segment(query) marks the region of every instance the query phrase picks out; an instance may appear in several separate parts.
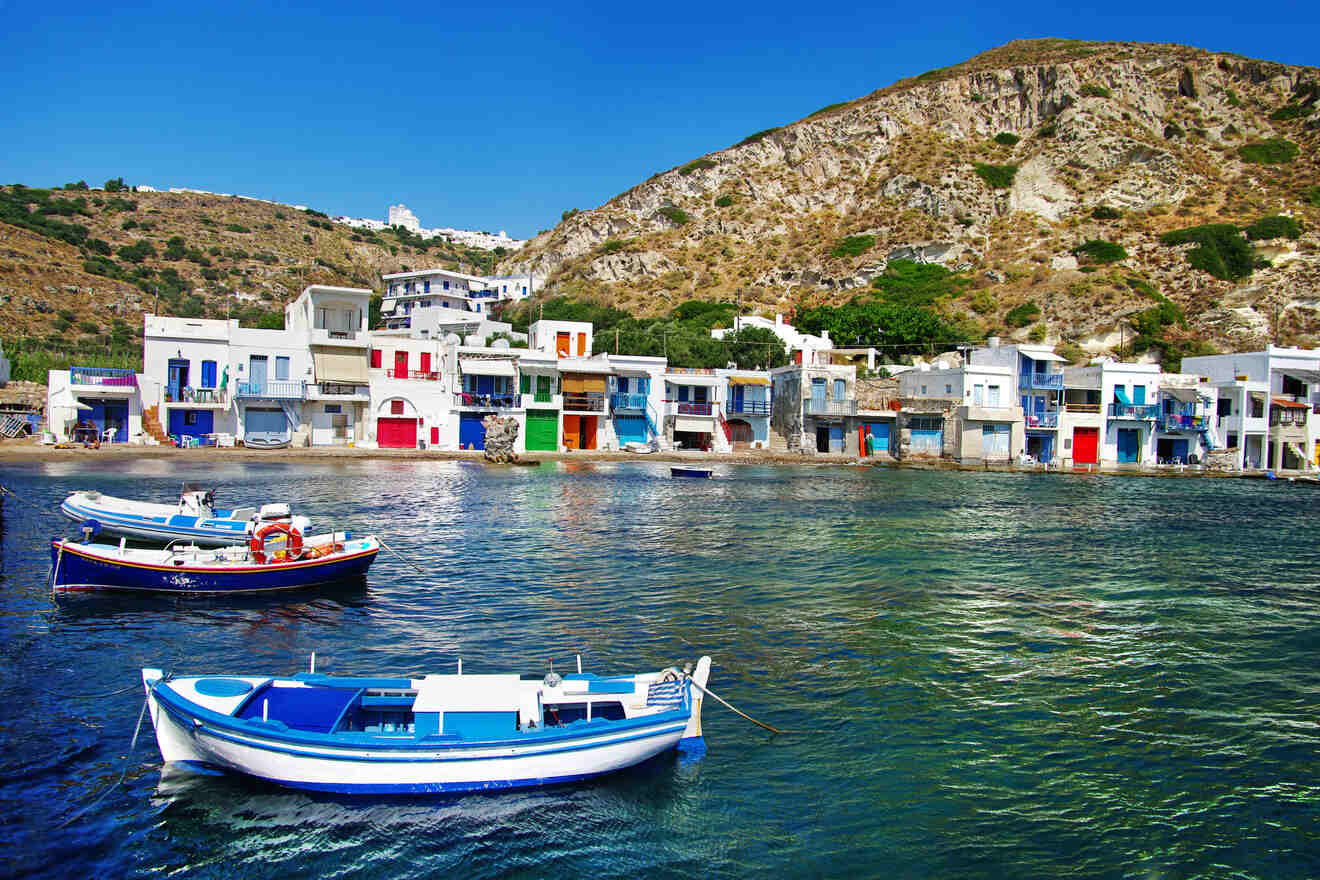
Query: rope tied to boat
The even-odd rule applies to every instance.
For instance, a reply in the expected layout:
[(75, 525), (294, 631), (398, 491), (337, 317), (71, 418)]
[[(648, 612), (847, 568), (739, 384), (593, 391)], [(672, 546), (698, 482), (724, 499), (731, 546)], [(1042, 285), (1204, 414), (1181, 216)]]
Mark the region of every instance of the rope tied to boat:
[(688, 674), (684, 673), (683, 676), (690, 685), (706, 695), (711, 697), (741, 717), (764, 729), (776, 734), (807, 734), (813, 731), (801, 730), (782, 730), (754, 718), (736, 707), (706, 687), (698, 683)]
[(393, 555), (405, 564), (412, 568), (424, 577), (430, 578), (431, 575), (414, 562), (387, 545), (384, 541), (377, 537), (377, 541), (380, 547)]
[(149, 695), (144, 698), (131, 741), (129, 749), (124, 758), (124, 766), (118, 779), (91, 803), (71, 815), (56, 827), (57, 829), (65, 827), (93, 809), (121, 785), (126, 777), (130, 765), (129, 762), (132, 754), (149, 704)]

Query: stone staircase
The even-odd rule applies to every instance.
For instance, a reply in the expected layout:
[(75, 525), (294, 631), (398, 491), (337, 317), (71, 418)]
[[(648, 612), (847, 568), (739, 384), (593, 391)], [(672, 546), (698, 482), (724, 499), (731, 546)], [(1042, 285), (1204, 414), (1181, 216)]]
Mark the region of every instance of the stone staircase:
[(142, 431), (162, 445), (169, 445), (171, 441), (159, 423), (159, 406), (153, 406), (143, 411), (142, 418)]
[(786, 439), (771, 426), (767, 433), (769, 451), (786, 453), (790, 450)]

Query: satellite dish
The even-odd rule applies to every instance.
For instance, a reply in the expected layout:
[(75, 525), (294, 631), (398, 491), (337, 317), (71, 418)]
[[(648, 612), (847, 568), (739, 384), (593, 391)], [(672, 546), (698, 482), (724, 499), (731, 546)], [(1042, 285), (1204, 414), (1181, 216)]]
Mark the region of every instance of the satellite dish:
[(446, 345), (459, 345), (462, 341), (458, 334), (451, 332), (445, 336), (444, 341)]

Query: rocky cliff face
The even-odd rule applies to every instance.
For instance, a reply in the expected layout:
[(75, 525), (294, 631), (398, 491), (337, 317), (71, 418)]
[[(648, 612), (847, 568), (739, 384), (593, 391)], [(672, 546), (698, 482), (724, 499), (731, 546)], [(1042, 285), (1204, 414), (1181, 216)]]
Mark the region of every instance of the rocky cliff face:
[[(1029, 301), (1041, 308), (1043, 328), (1018, 331), (1102, 347), (1124, 317), (1148, 306), (1151, 288), (1185, 309), (1194, 333), (1224, 346), (1257, 344), (1270, 336), (1299, 343), (1320, 340), (1320, 192), (1319, 71), (1169, 45), (1040, 40), (1009, 44), (954, 67), (923, 74), (657, 175), (594, 210), (574, 215), (505, 261), (501, 269), (547, 274), (559, 292), (597, 295), (639, 312), (656, 311), (681, 298), (739, 298), (768, 310), (849, 298), (896, 257), (939, 262), (971, 272), (978, 281), (966, 296), (946, 307), (998, 330), (1008, 309)], [(1255, 242), (1259, 268), (1249, 276), (1223, 281), (1188, 265), (1185, 246), (1160, 244), (1161, 232), (1210, 223), (1249, 224), (1263, 216), (1293, 215), (1305, 230), (1300, 237)], [(1113, 264), (1079, 266), (1073, 249), (1089, 239), (1119, 243), (1127, 255)], [(1250, 147), (1278, 137), (1298, 147), (1294, 158), (1273, 165), (1253, 162)], [(831, 254), (845, 236), (871, 236), (853, 256)], [(984, 166), (1013, 167), (1007, 182)]]

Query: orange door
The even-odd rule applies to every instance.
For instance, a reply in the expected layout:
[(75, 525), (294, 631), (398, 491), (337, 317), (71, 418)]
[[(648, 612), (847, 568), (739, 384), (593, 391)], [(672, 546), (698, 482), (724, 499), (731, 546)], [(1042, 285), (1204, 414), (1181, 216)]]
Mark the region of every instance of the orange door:
[(579, 333), (577, 340), (577, 355), (580, 357), (585, 356), (586, 352), (586, 333)]
[(581, 417), (573, 415), (564, 415), (563, 442), (566, 449), (580, 449), (580, 425)]
[(581, 426), (581, 433), (579, 439), (580, 444), (579, 449), (592, 450), (596, 448), (597, 416), (580, 416)]
[(571, 345), (571, 337), (569, 333), (565, 332), (561, 332), (556, 334), (556, 352), (558, 357), (569, 357), (571, 353), (570, 347)]

